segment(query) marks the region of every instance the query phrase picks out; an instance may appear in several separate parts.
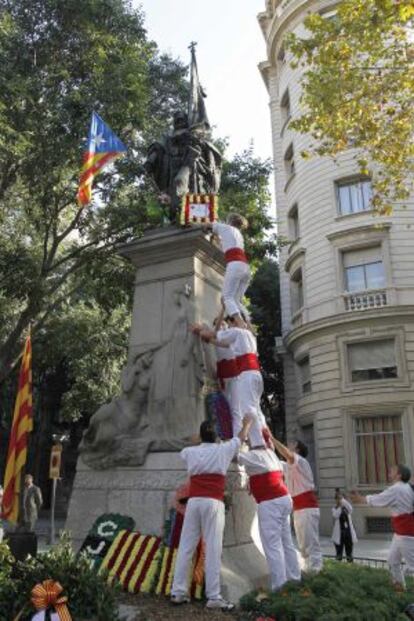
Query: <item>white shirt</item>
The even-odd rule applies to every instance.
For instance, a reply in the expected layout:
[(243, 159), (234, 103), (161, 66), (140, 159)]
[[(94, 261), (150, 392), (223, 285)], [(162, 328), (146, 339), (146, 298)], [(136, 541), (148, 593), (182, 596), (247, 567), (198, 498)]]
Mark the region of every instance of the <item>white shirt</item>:
[(220, 474), (225, 475), (233, 458), (240, 447), (241, 443), (239, 437), (235, 437), (228, 441), (221, 443), (203, 443), (197, 446), (184, 448), (180, 453), (181, 457), (186, 464), (189, 475), (208, 474)]
[(257, 355), (257, 344), (255, 336), (247, 329), (233, 327), (217, 333), (217, 338), (219, 342), (229, 346), (233, 353), (234, 357), (241, 356), (248, 353), (252, 353)]
[(212, 230), (219, 238), (222, 251), (225, 252), (230, 249), (235, 248), (239, 248), (244, 250), (244, 240), (241, 232), (237, 228), (225, 223), (218, 222), (214, 222), (212, 226)]
[[(222, 347), (216, 346), (216, 355), (217, 361), (233, 359), (235, 356), (232, 347)], [(224, 329), (217, 332), (222, 336), (219, 338), (225, 338), (226, 333), (228, 332), (228, 329)]]
[(245, 467), (246, 473), (250, 476), (270, 472), (283, 470), (282, 463), (272, 449), (252, 449), (246, 452), (240, 452), (238, 457), (239, 463)]
[(351, 516), (353, 508), (350, 502), (343, 498), (340, 502), (341, 503), (339, 507), (332, 507), (332, 513), (334, 520), (334, 524), (332, 536), (332, 540), (335, 544), (339, 545), (341, 541), (341, 535), (340, 518), (343, 506), (348, 512), (348, 519), (351, 538), (353, 543), (356, 543), (358, 539), (356, 533), (352, 520)]
[(314, 480), (312, 470), (307, 460), (301, 456), (295, 453), (294, 456), (294, 463), (292, 464), (286, 462), (282, 462), (287, 486), (292, 497), (315, 489)]
[(414, 492), (409, 483), (405, 483), (400, 481), (387, 488), (381, 493), (366, 496), (366, 501), (369, 506), (378, 507), (390, 507), (393, 516), (395, 516), (414, 512)]

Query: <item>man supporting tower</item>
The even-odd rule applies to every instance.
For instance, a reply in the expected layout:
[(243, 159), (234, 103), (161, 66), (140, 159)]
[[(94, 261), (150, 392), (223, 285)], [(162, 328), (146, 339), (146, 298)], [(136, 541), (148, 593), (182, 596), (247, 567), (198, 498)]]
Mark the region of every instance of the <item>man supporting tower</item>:
[(220, 571), (225, 515), (224, 504), (225, 476), (232, 460), (236, 454), (247, 435), (251, 422), (245, 418), (239, 436), (218, 445), (216, 432), (209, 422), (205, 421), (200, 426), (201, 445), (183, 449), (180, 454), (186, 464), (190, 480), (189, 500), (187, 505), (177, 557), (171, 593), (171, 601), (175, 604), (189, 603), (188, 588), (189, 567), (200, 537), (204, 540), (206, 549), (205, 572), (207, 608), (230, 610), (234, 609), (234, 604), (226, 601), (221, 597), (220, 580)]
[(392, 512), (392, 526), (394, 534), (388, 555), (388, 563), (393, 581), (398, 589), (405, 590), (405, 581), (402, 564), (405, 559), (407, 574), (414, 575), (414, 492), (410, 483), (411, 475), (410, 469), (404, 465), (390, 467), (389, 478), (392, 484), (381, 493), (364, 496), (353, 491), (349, 496), (354, 503), (361, 503), (376, 507), (389, 507)]
[[(249, 434), (250, 446), (257, 446), (263, 444), (263, 431), (268, 429), (260, 405), (260, 401), (263, 390), (263, 382), (257, 352), (256, 338), (248, 328), (231, 327), (225, 330), (217, 332), (201, 328), (200, 336), (203, 340), (214, 344), (218, 347), (230, 348), (235, 356), (238, 372), (238, 382), (237, 386), (240, 412), (241, 416), (250, 418), (253, 422)], [(234, 323), (234, 319), (229, 316), (228, 320), (230, 324)]]
[(274, 451), (262, 444), (251, 448), (248, 452), (239, 452), (239, 463), (244, 466), (250, 482), (250, 490), (258, 505), (258, 518), (260, 535), (270, 574), (272, 590), (279, 590), (286, 581), (293, 580), (299, 581), (301, 577), (297, 553), (292, 541), (290, 525), (290, 516), (292, 509), (292, 501), (287, 488), (283, 481), (283, 466)]
[(306, 445), (297, 440), (292, 450), (272, 436), (274, 447), (286, 460), (284, 467), (285, 478), (293, 503), (293, 520), (298, 546), (303, 562), (303, 570), (309, 572), (319, 572), (322, 568), (323, 563), (319, 537), (319, 529), (320, 513), (318, 500), (316, 495), (313, 474), (307, 458), (308, 450)]
[[(217, 370), (217, 378), (221, 389), (224, 393), (229, 405), (232, 419), (233, 432), (233, 436), (237, 436), (240, 431), (242, 423), (242, 416), (240, 410), (239, 385), (238, 378), (239, 372), (234, 353), (231, 347), (222, 347), (216, 346)], [(223, 312), (213, 321), (216, 334), (220, 331), (220, 333), (225, 335), (228, 328), (223, 319)]]

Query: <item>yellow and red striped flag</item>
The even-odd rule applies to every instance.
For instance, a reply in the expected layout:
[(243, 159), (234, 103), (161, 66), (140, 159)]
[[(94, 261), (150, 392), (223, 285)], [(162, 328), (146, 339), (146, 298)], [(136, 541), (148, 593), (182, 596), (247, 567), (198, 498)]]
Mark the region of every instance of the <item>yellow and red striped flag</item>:
[(77, 196), (79, 205), (86, 205), (92, 201), (92, 186), (95, 176), (111, 162), (118, 157), (127, 151), (126, 147), (97, 113), (93, 111), (86, 149), (84, 156), (84, 161), (81, 173), (79, 187)]
[(31, 339), (30, 334), (26, 339), (19, 377), (17, 398), (15, 404), (12, 426), (10, 435), (4, 482), (3, 509), (2, 517), (17, 525), (19, 514), (19, 496), (21, 485), (21, 474), (26, 462), (27, 455), (28, 435), (32, 430), (33, 426), (32, 413), (32, 376), (31, 361), (32, 357), (31, 346)]

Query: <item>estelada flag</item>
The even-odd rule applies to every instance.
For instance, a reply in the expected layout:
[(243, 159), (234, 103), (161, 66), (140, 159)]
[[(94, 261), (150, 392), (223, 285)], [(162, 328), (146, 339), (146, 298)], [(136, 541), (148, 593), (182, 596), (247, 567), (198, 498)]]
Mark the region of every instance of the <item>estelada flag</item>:
[(84, 162), (81, 171), (80, 182), (77, 197), (80, 204), (85, 205), (91, 202), (92, 192), (92, 186), (94, 178), (103, 168), (116, 158), (127, 151), (126, 147), (122, 142), (96, 112), (93, 111), (86, 149), (84, 156)]
[(30, 334), (26, 339), (19, 376), (18, 389), (10, 435), (4, 482), (3, 508), (2, 517), (17, 525), (19, 514), (19, 495), (21, 487), (21, 474), (26, 462), (27, 457), (28, 435), (32, 430), (33, 426), (32, 411), (32, 376), (31, 361), (32, 357), (31, 346), (31, 339)]

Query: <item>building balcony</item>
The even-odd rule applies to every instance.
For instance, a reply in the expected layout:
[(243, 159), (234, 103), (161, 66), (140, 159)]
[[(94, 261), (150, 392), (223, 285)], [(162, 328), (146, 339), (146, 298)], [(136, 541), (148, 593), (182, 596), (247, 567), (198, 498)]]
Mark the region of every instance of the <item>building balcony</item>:
[(368, 310), (375, 308), (381, 308), (388, 305), (387, 292), (385, 289), (377, 289), (379, 290), (374, 290), (359, 292), (345, 293), (341, 296), (343, 297), (345, 311), (351, 312)]

